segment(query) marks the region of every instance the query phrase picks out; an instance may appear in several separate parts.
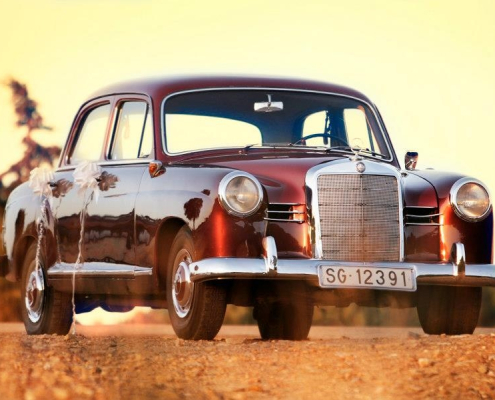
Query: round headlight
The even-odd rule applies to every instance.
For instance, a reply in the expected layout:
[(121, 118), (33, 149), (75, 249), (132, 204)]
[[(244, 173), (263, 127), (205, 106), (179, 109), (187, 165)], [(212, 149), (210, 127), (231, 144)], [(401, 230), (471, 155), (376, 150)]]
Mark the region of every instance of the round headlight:
[(253, 176), (247, 173), (234, 171), (225, 176), (220, 183), (219, 188), (219, 195), (221, 203), (226, 210), (230, 213), (239, 216), (249, 216), (258, 210), (263, 198), (263, 194), (261, 186), (257, 179)]
[(488, 191), (480, 181), (469, 178), (462, 178), (455, 183), (452, 188), (450, 193), (451, 203), (456, 213), (463, 219), (469, 221), (479, 221), (485, 218), (489, 213), (491, 206), (490, 197)]

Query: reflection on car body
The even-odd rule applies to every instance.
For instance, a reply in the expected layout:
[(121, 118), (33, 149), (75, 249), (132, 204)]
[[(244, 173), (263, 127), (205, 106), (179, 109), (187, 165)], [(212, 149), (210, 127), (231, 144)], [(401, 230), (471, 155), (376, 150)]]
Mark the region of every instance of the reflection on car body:
[[(85, 102), (76, 116), (54, 178), (65, 195), (57, 197), (57, 207), (49, 208), (41, 259), (41, 284), (34, 278), (40, 200), (24, 184), (9, 197), (4, 233), (7, 255), (2, 258), (4, 275), (11, 280), (20, 280), (23, 288), (23, 316), (28, 333), (67, 333), (72, 321), (69, 304), (81, 226), (80, 214), (86, 206), (82, 242), (83, 264), (76, 270), (76, 312), (88, 311), (100, 305), (110, 311), (124, 311), (137, 304), (168, 309), (176, 335), (188, 339), (212, 339), (220, 329), (227, 304), (252, 307), (263, 339), (305, 339), (309, 333), (314, 305), (348, 306), (351, 302), (367, 306), (417, 307), (421, 323), (426, 333), (471, 334), (476, 327), (481, 301), (481, 287), (495, 284), (495, 267), (492, 262), (493, 213), (488, 191), (480, 181), (453, 173), (416, 170), (417, 153), (407, 153), (406, 169), (402, 169), (378, 110), (368, 98), (355, 90), (326, 83), (285, 79), (238, 77), (176, 77), (125, 83), (102, 90)], [(100, 199), (85, 204), (73, 187), (75, 167), (82, 162), (96, 163), (102, 171)]]

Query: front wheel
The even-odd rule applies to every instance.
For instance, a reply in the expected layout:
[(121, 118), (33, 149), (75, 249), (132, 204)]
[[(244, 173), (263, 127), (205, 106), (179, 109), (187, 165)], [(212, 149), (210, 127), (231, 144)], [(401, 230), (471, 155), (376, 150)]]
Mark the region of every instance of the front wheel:
[(257, 322), (261, 338), (264, 340), (276, 339), (285, 340), (303, 340), (307, 339), (312, 323), (314, 308), (312, 300), (304, 283), (300, 282), (277, 282), (273, 285), (263, 287), (253, 309), (253, 315)]
[(472, 334), (476, 328), (481, 307), (482, 288), (478, 287), (464, 287), (448, 286), (420, 285), (418, 288), (417, 310), (419, 319), (424, 332), (428, 334), (445, 334), (449, 335)]
[(221, 282), (211, 282), (193, 283), (190, 279), (190, 273), (189, 266), (194, 259), (195, 253), (190, 231), (185, 226), (178, 233), (171, 247), (169, 258), (166, 291), (167, 289), (167, 301), (170, 319), (173, 328), (178, 337), (187, 340), (212, 340), (221, 328), (226, 310), (226, 291)]
[(27, 251), (22, 268), (21, 305), (21, 312), (25, 327), (27, 333), (31, 335), (42, 334), (67, 334), (72, 324), (72, 305), (71, 296), (48, 287), (43, 266), (43, 258), (41, 254), (39, 268), (36, 268), (36, 244), (32, 244)]

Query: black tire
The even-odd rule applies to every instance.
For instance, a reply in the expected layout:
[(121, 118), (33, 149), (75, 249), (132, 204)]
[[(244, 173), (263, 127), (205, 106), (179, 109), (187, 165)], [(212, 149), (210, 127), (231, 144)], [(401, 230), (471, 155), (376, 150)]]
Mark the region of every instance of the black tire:
[(314, 309), (312, 300), (308, 294), (305, 284), (301, 282), (275, 282), (271, 290), (276, 294), (275, 297), (266, 294), (268, 290), (264, 290), (257, 299), (253, 311), (253, 315), (257, 322), (260, 334), (263, 340), (306, 340), (311, 327)]
[(194, 283), (190, 282), (188, 274), (188, 266), (195, 258), (195, 253), (190, 231), (187, 227), (182, 227), (176, 236), (170, 250), (170, 255), (168, 264), (167, 281), (166, 289), (167, 293), (167, 301), (170, 319), (173, 328), (178, 337), (187, 340), (212, 340), (216, 336), (222, 325), (226, 309), (226, 289), (220, 282), (210, 282)]
[(73, 317), (72, 312), (72, 302), (70, 294), (59, 292), (48, 286), (45, 274), (43, 255), (40, 256), (40, 266), (37, 280), (36, 265), (36, 252), (37, 246), (33, 243), (28, 249), (22, 267), (21, 296), (21, 313), (24, 323), (26, 331), (29, 335), (48, 334), (59, 334), (64, 335), (68, 333), (72, 324)]
[(119, 305), (103, 303), (99, 305), (102, 309), (108, 312), (112, 312), (125, 313), (132, 311), (135, 307), (134, 306), (120, 305)]
[(443, 334), (451, 335), (472, 334), (476, 328), (481, 308), (482, 287), (462, 287), (448, 286), (420, 285), (418, 288), (417, 311), (421, 325), (425, 333), (438, 335)]

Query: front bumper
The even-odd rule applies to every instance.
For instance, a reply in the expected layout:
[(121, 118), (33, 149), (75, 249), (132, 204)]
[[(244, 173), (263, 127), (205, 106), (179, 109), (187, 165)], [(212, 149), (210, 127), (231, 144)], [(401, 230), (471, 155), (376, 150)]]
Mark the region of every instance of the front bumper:
[[(341, 266), (378, 268), (410, 268), (414, 271), (417, 284), (429, 284), (459, 286), (495, 286), (495, 264), (466, 264), (464, 246), (460, 243), (456, 243), (452, 248), (450, 262), (436, 263), (396, 262), (365, 263), (361, 262), (340, 262), (328, 260), (312, 259), (278, 259), (275, 242), (272, 237), (264, 237), (263, 242), (263, 258), (256, 259), (248, 258), (212, 258), (190, 263), (190, 281), (195, 282), (222, 279), (268, 279), (291, 280), (304, 280), (313, 285), (319, 286), (319, 277), (318, 270), (321, 265), (337, 267)], [(371, 289), (381, 289), (376, 286)]]

